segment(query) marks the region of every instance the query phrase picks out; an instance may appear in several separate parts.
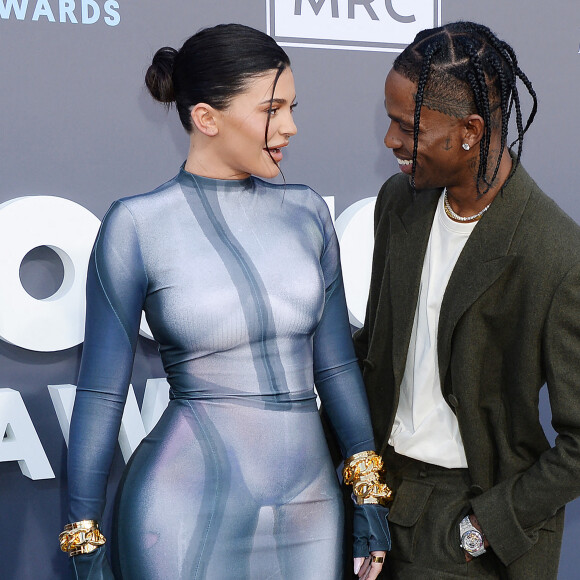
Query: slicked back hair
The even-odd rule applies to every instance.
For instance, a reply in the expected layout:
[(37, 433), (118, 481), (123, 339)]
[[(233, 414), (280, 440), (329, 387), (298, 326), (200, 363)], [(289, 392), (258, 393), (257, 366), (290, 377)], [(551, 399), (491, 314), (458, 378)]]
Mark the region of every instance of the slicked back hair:
[[(483, 118), (485, 126), (481, 143), (477, 179), (478, 199), (489, 190), (498, 173), (502, 155), (507, 143), (509, 120), (514, 107), (518, 137), (510, 146), (518, 145), (514, 170), (520, 162), (524, 135), (534, 119), (537, 109), (537, 98), (530, 81), (520, 68), (514, 51), (511, 46), (497, 37), (488, 27), (471, 22), (456, 22), (437, 28), (420, 31), (414, 40), (396, 59), (393, 66), (394, 70), (417, 85), (415, 100), (413, 167), (411, 182), (414, 189), (420, 117), (423, 105), (451, 116), (462, 118), (470, 114), (478, 114)], [(497, 125), (496, 111), (499, 107), (501, 114), (501, 146), (497, 161), (490, 178), (488, 178), (488, 162), (492, 128)], [(517, 84), (517, 78), (522, 82), (532, 98), (532, 109), (524, 126)]]
[(289, 57), (281, 47), (268, 35), (256, 29), (240, 24), (221, 24), (213, 27), (202, 29), (188, 39), (179, 50), (169, 47), (163, 47), (156, 52), (146, 74), (146, 85), (154, 99), (169, 106), (175, 102), (182, 124), (189, 134), (193, 129), (190, 111), (198, 103), (206, 103), (218, 110), (225, 110), (234, 98), (246, 90), (250, 80), (273, 71), (277, 71), (276, 81), (285, 68), (290, 67)]

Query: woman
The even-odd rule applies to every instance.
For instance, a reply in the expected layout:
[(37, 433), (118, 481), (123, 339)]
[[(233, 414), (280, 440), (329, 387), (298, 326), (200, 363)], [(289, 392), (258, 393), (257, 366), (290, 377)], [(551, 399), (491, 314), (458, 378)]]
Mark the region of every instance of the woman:
[[(364, 577), (376, 578), (389, 542), (383, 496), (388, 495), (380, 484), (366, 398), (353, 353), (342, 284), (337, 241), (325, 202), (306, 186), (274, 185), (252, 176), (272, 178), (278, 174), (282, 151), (296, 131), (292, 115), (295, 104), (294, 82), (287, 55), (269, 36), (248, 27), (233, 24), (204, 29), (189, 39), (179, 51), (167, 47), (157, 51), (145, 81), (154, 98), (169, 105), (174, 102), (191, 141), (187, 160), (177, 176), (151, 193), (116, 201), (104, 218), (92, 255), (87, 284), (87, 327), (70, 437), (69, 464), (70, 522), (61, 536), (61, 548), (69, 552), (77, 578), (111, 578), (99, 525), (105, 500), (105, 489), (130, 377), (142, 309), (158, 343), (171, 390), (171, 402), (159, 422), (137, 449), (127, 466), (118, 495), (114, 527), (116, 577), (127, 579), (149, 579), (340, 578), (342, 516), (340, 491), (321, 428), (312, 385), (314, 380), (344, 454), (356, 497), (355, 556), (373, 555), (375, 562), (354, 563)], [(257, 524), (262, 507), (274, 514), (271, 530)]]

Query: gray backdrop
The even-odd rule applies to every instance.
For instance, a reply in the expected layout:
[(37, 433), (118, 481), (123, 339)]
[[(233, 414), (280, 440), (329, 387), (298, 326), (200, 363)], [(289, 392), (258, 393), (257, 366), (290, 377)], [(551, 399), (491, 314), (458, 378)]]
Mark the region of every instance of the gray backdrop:
[[(77, 0), (73, 13), (78, 23), (60, 21), (58, 0), (39, 0), (23, 0), (0, 0), (0, 100), (1, 108), (0, 173), (0, 203), (22, 196), (50, 195), (71, 199), (101, 218), (114, 198), (147, 191), (173, 176), (186, 155), (188, 142), (174, 111), (167, 112), (147, 96), (142, 78), (154, 51), (164, 45), (178, 46), (199, 28), (223, 22), (240, 22), (266, 31), (266, 0), (169, 0), (164, 2), (117, 0)], [(383, 83), (395, 54), (381, 51), (317, 49), (292, 46), (288, 48), (296, 80), (299, 106), (295, 114), (298, 130), (282, 166), (288, 182), (305, 182), (324, 195), (335, 195), (337, 216), (356, 200), (375, 195), (385, 178), (397, 170), (393, 155), (382, 146), (387, 123), (383, 105)], [(580, 129), (577, 98), (580, 93), (580, 4), (576, 1), (441, 0), (441, 21), (468, 19), (485, 23), (512, 44), (539, 97), (539, 114), (526, 139), (523, 162), (541, 187), (578, 221), (580, 205), (577, 199), (578, 155), (574, 137)], [(6, 579), (39, 580), (65, 577), (66, 556), (58, 551), (57, 536), (66, 520), (64, 479), (66, 447), (46, 385), (75, 383), (82, 346), (58, 352), (34, 352), (0, 341), (0, 386), (17, 390), (21, 395), (56, 477), (42, 480), (25, 478), (16, 461), (0, 462), (0, 575)], [(580, 502), (568, 507), (560, 579), (577, 579), (580, 560), (577, 539), (580, 528)], [(140, 404), (146, 379), (164, 376), (153, 342), (141, 338), (132, 381)], [(40, 254), (23, 265), (21, 273), (31, 292), (59, 283), (58, 263)], [(94, 4), (101, 8), (98, 21), (82, 24), (83, 3), (89, 7), (85, 20), (94, 19)], [(115, 486), (124, 463), (118, 453), (111, 482)], [(396, 5), (404, 13), (413, 2), (400, 0)], [(542, 398), (541, 414), (549, 418), (547, 398)], [(0, 304), (0, 319), (12, 306)], [(0, 258), (11, 249), (3, 246), (0, 250)], [(306, 0), (302, 10), (313, 10)], [(553, 436), (548, 418), (545, 429)]]

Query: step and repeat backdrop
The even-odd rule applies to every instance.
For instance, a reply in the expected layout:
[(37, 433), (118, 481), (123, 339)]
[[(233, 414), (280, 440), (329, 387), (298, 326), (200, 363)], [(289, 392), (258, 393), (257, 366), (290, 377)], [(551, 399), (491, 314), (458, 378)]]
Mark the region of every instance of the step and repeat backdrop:
[[(101, 219), (114, 199), (151, 190), (173, 176), (187, 155), (188, 141), (174, 110), (167, 111), (147, 95), (142, 81), (153, 54), (161, 45), (178, 47), (198, 29), (223, 22), (240, 22), (266, 31), (285, 47), (293, 63), (299, 105), (294, 115), (298, 128), (282, 166), (288, 182), (306, 183), (323, 195), (332, 210), (340, 240), (351, 323), (359, 327), (363, 321), (372, 247), (372, 213), (376, 194), (383, 181), (398, 169), (382, 142), (388, 121), (384, 109), (383, 82), (395, 56), (422, 29), (462, 18), (483, 22), (512, 44), (539, 97), (540, 112), (525, 141), (523, 163), (539, 184), (576, 220), (580, 220), (578, 149), (574, 136), (580, 133), (580, 5), (576, 0), (546, 1), (384, 0), (205, 0), (0, 0), (0, 577), (9, 580), (41, 580), (67, 577), (67, 556), (59, 552), (57, 536), (66, 520), (66, 451), (68, 431), (83, 340), (85, 278), (88, 256)], [(167, 404), (167, 386), (154, 343), (144, 320), (110, 485), (111, 500), (125, 462)], [(580, 562), (577, 540), (580, 529), (580, 501), (568, 507), (560, 575), (563, 580), (576, 578)], [(547, 396), (542, 397), (540, 410), (548, 437), (553, 439)]]

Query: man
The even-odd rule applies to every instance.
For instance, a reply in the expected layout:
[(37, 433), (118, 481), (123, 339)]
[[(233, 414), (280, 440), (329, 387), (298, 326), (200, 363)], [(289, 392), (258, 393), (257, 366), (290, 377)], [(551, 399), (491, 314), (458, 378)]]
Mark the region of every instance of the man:
[[(387, 482), (396, 493), (389, 517), (393, 546), (388, 558), (392, 577), (416, 580), (458, 578), (556, 579), (566, 503), (580, 495), (580, 228), (539, 189), (520, 164), (523, 137), (536, 112), (536, 98), (530, 82), (519, 67), (513, 50), (482, 25), (460, 22), (421, 32), (397, 59), (385, 82), (385, 106), (391, 121), (384, 142), (398, 160), (402, 172), (387, 181), (378, 195), (375, 217), (375, 248), (366, 322), (355, 338), (367, 388), (377, 443), (385, 461)], [(547, 383), (557, 441), (552, 449), (545, 438), (538, 416), (539, 391)], [(527, 123), (523, 123), (516, 80), (527, 88), (533, 104)], [(508, 150), (507, 135), (512, 111), (517, 131), (515, 153)]]

